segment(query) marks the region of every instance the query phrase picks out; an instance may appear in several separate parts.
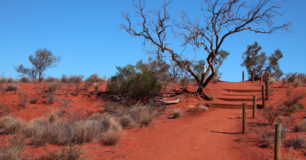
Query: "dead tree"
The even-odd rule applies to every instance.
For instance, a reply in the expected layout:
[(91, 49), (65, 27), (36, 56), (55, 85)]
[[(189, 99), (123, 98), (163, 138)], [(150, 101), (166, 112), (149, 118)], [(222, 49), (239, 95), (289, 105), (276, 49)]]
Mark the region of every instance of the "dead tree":
[[(197, 83), (198, 87), (197, 93), (201, 95), (206, 99), (210, 98), (205, 94), (204, 89), (208, 84), (216, 75), (216, 70), (214, 66), (214, 63), (224, 41), (229, 36), (239, 32), (246, 31), (257, 33), (271, 33), (277, 30), (288, 28), (288, 24), (274, 25), (273, 20), (275, 16), (280, 15), (280, 4), (272, 0), (257, 0), (255, 5), (254, 3), (241, 2), (238, 0), (205, 0), (206, 8), (201, 10), (206, 14), (202, 17), (205, 23), (205, 24), (190, 20), (186, 15), (182, 15), (180, 24), (174, 24), (171, 20), (167, 10), (168, 2), (164, 1), (162, 8), (154, 12), (145, 10), (144, 0), (140, 0), (134, 4), (136, 11), (136, 16), (132, 18), (127, 14), (123, 15), (126, 21), (126, 24), (122, 26), (130, 35), (143, 38), (145, 42), (149, 42), (152, 46), (156, 47), (156, 54), (159, 56), (164, 54), (170, 55), (172, 61), (173, 61), (182, 69), (186, 71), (194, 78)], [(192, 67), (192, 60), (182, 58), (181, 54), (172, 48), (167, 41), (167, 36), (173, 35), (172, 32), (177, 32), (183, 39), (183, 47), (190, 45), (198, 48), (202, 48), (204, 54), (207, 53), (206, 61), (203, 73), (200, 76), (196, 74)], [(205, 66), (207, 62), (208, 67)]]

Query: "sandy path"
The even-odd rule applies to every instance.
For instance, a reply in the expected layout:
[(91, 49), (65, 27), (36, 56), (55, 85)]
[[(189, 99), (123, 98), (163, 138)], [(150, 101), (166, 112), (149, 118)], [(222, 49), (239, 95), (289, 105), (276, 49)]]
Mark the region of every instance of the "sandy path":
[(237, 109), (213, 109), (208, 112), (197, 115), (186, 114), (182, 118), (169, 121), (156, 121), (159, 123), (154, 126), (143, 129), (135, 129), (128, 132), (116, 147), (104, 148), (100, 153), (95, 152), (95, 156), (91, 155), (93, 159), (119, 159), (142, 160), (166, 160), (170, 159), (177, 160), (199, 160), (203, 159), (208, 160), (228, 160), (249, 159), (251, 158), (245, 157), (241, 158), (241, 149), (243, 146), (237, 141), (241, 135), (239, 132), (241, 131), (241, 110)]

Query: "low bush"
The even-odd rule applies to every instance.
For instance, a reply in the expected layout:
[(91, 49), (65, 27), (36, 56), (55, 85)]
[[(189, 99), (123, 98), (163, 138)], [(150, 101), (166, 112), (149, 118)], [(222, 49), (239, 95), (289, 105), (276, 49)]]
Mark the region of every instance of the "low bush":
[(27, 107), (28, 105), (28, 95), (25, 93), (21, 92), (17, 95), (19, 96), (19, 102), (20, 100), (19, 105), (22, 109), (23, 109)]
[(16, 84), (9, 84), (6, 89), (8, 91), (17, 91), (18, 89), (18, 85)]
[(295, 128), (294, 126), (294, 131), (299, 132), (306, 132), (306, 119), (303, 120), (296, 124)]
[(119, 119), (119, 121), (122, 127), (124, 128), (128, 128), (128, 129), (132, 128), (136, 126), (136, 124), (130, 115), (126, 114), (122, 115)]
[(256, 128), (255, 133), (259, 138), (260, 146), (260, 147), (265, 148), (271, 147), (274, 143), (274, 138), (275, 136), (274, 131), (269, 129), (268, 127), (264, 126), (265, 127), (260, 127)]
[(23, 132), (25, 136), (31, 139), (33, 145), (37, 147), (47, 144), (65, 145), (80, 144), (91, 142), (97, 138), (99, 138), (101, 132), (120, 131), (121, 127), (120, 125), (113, 117), (105, 115), (96, 114), (88, 119), (74, 122), (69, 120), (62, 120), (64, 119), (59, 120), (56, 115), (51, 115), (46, 118), (33, 120), (24, 127)]
[(49, 77), (43, 81), (50, 83), (56, 82), (58, 82), (60, 81), (56, 78), (52, 77)]
[(36, 104), (39, 98), (40, 97), (36, 97), (31, 99), (30, 99), (29, 103), (34, 104)]
[(27, 77), (24, 77), (20, 78), (19, 82), (25, 83), (29, 83), (30, 81), (31, 80)]
[(22, 140), (15, 140), (17, 141), (12, 140), (11, 141), (10, 145), (6, 146), (4, 143), (0, 144), (0, 160), (19, 160), (22, 153), (23, 152), (24, 144)]
[(284, 102), (283, 108), (281, 108), (281, 111), (286, 115), (290, 115), (295, 112), (299, 109), (299, 102), (302, 98), (303, 100), (303, 96), (290, 96), (290, 94)]
[(106, 145), (114, 145), (118, 143), (121, 137), (120, 133), (116, 132), (107, 132), (103, 137), (103, 143)]
[(3, 103), (0, 103), (0, 110), (2, 113), (1, 117), (2, 116), (6, 116), (9, 115), (10, 111), (11, 111), (9, 107), (8, 108), (7, 104)]
[(78, 75), (80, 76), (70, 76), (68, 79), (68, 83), (80, 84), (81, 83), (83, 79), (83, 75)]
[(136, 66), (132, 65), (128, 65), (124, 67), (117, 67), (118, 72), (115, 76), (111, 77), (110, 81), (107, 86), (107, 89), (110, 94), (115, 95), (132, 98), (135, 99), (142, 99), (146, 97), (153, 97), (159, 94), (159, 93), (161, 89), (162, 85), (158, 80), (157, 76), (155, 74), (155, 70), (147, 64), (145, 64), (140, 61), (141, 62), (138, 62)]
[(139, 126), (139, 127), (143, 127), (149, 125), (152, 121), (155, 116), (155, 111), (149, 106), (142, 105), (140, 106), (134, 106), (130, 109), (129, 109), (128, 113)]
[(306, 147), (306, 137), (301, 135), (297, 135), (296, 138), (289, 139), (284, 142), (285, 146), (287, 147), (291, 147), (295, 149), (305, 149)]
[(61, 80), (61, 82), (66, 83), (68, 83), (69, 78), (65, 75), (62, 75)]
[(279, 108), (275, 108), (272, 106), (270, 106), (263, 109), (263, 116), (268, 123), (272, 125), (280, 114), (281, 113)]
[(62, 148), (60, 152), (56, 151), (48, 152), (47, 155), (42, 156), (36, 159), (37, 160), (78, 160), (82, 159), (83, 152), (82, 152), (80, 147), (70, 146), (68, 147), (66, 147)]
[(0, 118), (0, 134), (11, 134), (15, 133), (20, 130), (22, 125), (21, 126), (21, 122), (20, 120), (15, 118), (11, 116), (4, 116)]
[(89, 87), (95, 84), (95, 83), (99, 83), (103, 81), (102, 77), (101, 79), (97, 74), (93, 74), (85, 80), (86, 86)]

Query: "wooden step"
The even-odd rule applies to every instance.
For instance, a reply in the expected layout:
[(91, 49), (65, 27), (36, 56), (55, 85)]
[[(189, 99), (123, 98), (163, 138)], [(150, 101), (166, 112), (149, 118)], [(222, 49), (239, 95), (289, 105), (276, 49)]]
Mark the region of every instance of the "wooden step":
[[(253, 101), (253, 98), (216, 98), (223, 101)], [(263, 98), (259, 97), (258, 96), (257, 101), (259, 101)]]
[(228, 92), (260, 92), (263, 90), (259, 89), (248, 90), (240, 89), (223, 89), (226, 90)]
[[(242, 109), (242, 104), (238, 105), (240, 104), (229, 104), (215, 103), (211, 103), (210, 106), (212, 108), (218, 108), (233, 109)], [(247, 108), (250, 109), (252, 109), (253, 106), (251, 104), (247, 104)], [(259, 103), (257, 106), (258, 109), (261, 109), (262, 107), (261, 103), (260, 105)]]

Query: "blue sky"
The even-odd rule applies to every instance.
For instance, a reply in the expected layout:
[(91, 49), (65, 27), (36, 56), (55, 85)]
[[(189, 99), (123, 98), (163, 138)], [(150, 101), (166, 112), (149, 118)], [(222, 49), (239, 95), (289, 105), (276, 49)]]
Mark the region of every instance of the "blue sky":
[[(147, 59), (149, 55), (146, 52), (141, 40), (130, 36), (119, 26), (125, 22), (120, 14), (123, 12), (133, 12), (133, 0), (32, 0), (0, 0), (0, 76), (18, 78), (18, 73), (15, 72), (14, 67), (23, 64), (29, 67), (28, 56), (33, 53), (39, 48), (46, 48), (51, 51), (56, 55), (61, 57), (61, 60), (57, 67), (48, 69), (44, 76), (50, 76), (59, 77), (63, 74), (70, 75), (77, 75), (81, 74), (86, 77), (94, 73), (108, 77), (116, 73), (116, 66), (122, 66), (128, 64), (134, 64), (141, 59)], [(283, 4), (283, 10), (286, 12), (284, 16), (276, 18), (276, 22), (280, 23), (289, 21), (292, 24), (287, 32), (278, 32), (271, 34), (254, 34), (247, 32), (237, 34), (230, 37), (223, 44), (222, 49), (227, 50), (230, 54), (221, 68), (221, 72), (223, 73), (222, 80), (229, 81), (241, 81), (241, 71), (245, 69), (240, 66), (242, 62), (241, 54), (246, 51), (246, 46), (251, 44), (257, 41), (268, 55), (278, 48), (283, 52), (284, 57), (280, 62), (280, 67), (285, 73), (292, 72), (300, 72), (305, 73), (306, 69), (306, 53), (306, 41), (304, 40), (306, 36), (306, 12), (305, 8), (306, 4), (306, 0), (285, 0)], [(191, 4), (191, 0), (173, 0), (169, 7), (170, 12), (178, 14), (181, 10), (185, 10), (191, 16), (200, 14), (201, 4), (203, 4), (203, 0), (194, 0)], [(153, 7), (157, 7), (161, 4), (162, 0), (148, 0), (147, 6)]]

